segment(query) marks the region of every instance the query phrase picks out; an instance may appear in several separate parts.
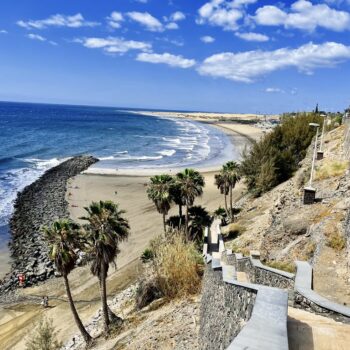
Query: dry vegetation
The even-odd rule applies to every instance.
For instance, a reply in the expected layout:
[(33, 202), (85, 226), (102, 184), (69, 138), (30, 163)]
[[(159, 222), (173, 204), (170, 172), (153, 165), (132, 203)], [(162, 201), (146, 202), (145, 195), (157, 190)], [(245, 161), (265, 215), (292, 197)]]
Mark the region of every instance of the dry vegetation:
[(58, 332), (54, 329), (53, 323), (51, 319), (42, 318), (38, 323), (34, 331), (30, 335), (27, 340), (26, 345), (26, 350), (57, 350), (62, 347), (62, 343), (58, 341), (57, 334)]
[(342, 233), (339, 232), (339, 228), (335, 222), (329, 222), (326, 227), (324, 234), (326, 237), (326, 244), (330, 247), (337, 251), (340, 251), (344, 249), (346, 244), (346, 240)]
[(265, 265), (269, 266), (269, 267), (281, 270), (292, 273), (295, 273), (296, 271), (296, 267), (294, 263), (285, 262), (281, 261), (268, 261), (264, 263), (266, 264)]
[(330, 178), (344, 175), (349, 166), (349, 162), (347, 161), (335, 160), (329, 159), (325, 159), (319, 167), (317, 167), (315, 176), (315, 180), (322, 180)]
[(165, 297), (173, 299), (173, 298), (196, 294), (200, 291), (201, 285), (201, 276), (203, 272), (203, 259), (199, 254), (194, 243), (190, 242), (186, 243), (181, 235), (176, 235), (169, 240), (154, 247), (154, 265), (159, 287), (162, 293)]
[(203, 259), (199, 253), (194, 242), (186, 242), (181, 234), (174, 234), (173, 236), (165, 238), (160, 236), (151, 242), (151, 262), (139, 284), (136, 298), (138, 308), (141, 309), (156, 299), (163, 297), (169, 300), (198, 294), (201, 289), (201, 282), (203, 271)]

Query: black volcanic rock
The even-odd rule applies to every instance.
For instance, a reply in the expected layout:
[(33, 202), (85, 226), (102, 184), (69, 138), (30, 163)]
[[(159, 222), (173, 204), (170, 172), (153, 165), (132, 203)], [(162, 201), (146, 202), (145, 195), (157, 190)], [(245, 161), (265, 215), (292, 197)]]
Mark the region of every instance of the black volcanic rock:
[(18, 285), (18, 274), (23, 273), (26, 277), (26, 285), (29, 286), (54, 276), (55, 270), (52, 262), (49, 260), (47, 247), (43, 239), (40, 231), (41, 227), (49, 225), (58, 218), (69, 218), (68, 204), (65, 198), (68, 180), (85, 170), (99, 160), (91, 156), (77, 156), (66, 161), (57, 166), (50, 169), (43, 174), (37, 181), (26, 187), (18, 195), (14, 205), (14, 212), (10, 221), (11, 239), (9, 244), (12, 260), (11, 272), (7, 274), (0, 286), (0, 294), (15, 289)]

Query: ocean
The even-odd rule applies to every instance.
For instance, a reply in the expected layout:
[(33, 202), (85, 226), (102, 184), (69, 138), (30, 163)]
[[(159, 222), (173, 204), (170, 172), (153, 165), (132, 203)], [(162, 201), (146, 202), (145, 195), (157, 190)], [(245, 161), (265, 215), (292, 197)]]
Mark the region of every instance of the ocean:
[(8, 223), (17, 193), (34, 181), (48, 169), (75, 155), (90, 154), (100, 159), (96, 166), (100, 168), (122, 169), (147, 168), (164, 168), (213, 166), (237, 157), (228, 136), (213, 126), (187, 120), (134, 114), (118, 108), (56, 105), (0, 102), (0, 248), (8, 241)]

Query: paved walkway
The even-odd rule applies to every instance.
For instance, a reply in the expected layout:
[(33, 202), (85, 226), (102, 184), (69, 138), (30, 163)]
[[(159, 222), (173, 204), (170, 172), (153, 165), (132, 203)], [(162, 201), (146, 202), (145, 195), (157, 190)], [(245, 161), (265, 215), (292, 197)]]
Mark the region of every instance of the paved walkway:
[(288, 330), (289, 350), (346, 350), (350, 349), (350, 325), (337, 322), (332, 319), (321, 316), (303, 310), (292, 308), (288, 308)]

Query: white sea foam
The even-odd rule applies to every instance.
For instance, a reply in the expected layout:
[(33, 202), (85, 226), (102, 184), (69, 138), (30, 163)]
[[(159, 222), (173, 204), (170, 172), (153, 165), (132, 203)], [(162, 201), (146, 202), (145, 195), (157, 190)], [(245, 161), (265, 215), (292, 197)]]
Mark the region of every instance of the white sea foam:
[(56, 166), (66, 159), (60, 159), (55, 158), (47, 160), (43, 159), (30, 158), (23, 160), (28, 163), (28, 166), (22, 168), (16, 169), (8, 170), (5, 175), (5, 181), (6, 185), (0, 188), (0, 225), (6, 225), (9, 218), (13, 210), (13, 204), (17, 196), (17, 193), (36, 180), (47, 170), (52, 167)]
[(175, 153), (176, 155), (176, 150), (172, 149), (173, 150), (164, 150), (157, 152), (159, 154), (164, 156), (168, 156), (169, 157), (174, 155)]

